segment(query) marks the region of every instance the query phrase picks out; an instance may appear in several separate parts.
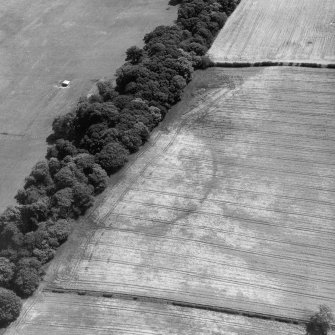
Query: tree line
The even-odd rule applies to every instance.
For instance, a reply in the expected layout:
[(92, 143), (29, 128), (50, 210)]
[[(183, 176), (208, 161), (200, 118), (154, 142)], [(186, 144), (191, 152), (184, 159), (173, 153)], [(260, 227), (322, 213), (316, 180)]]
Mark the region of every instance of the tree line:
[(136, 152), (149, 138), (151, 132), (164, 117), (170, 108), (180, 100), (183, 90), (190, 81), (194, 70), (207, 68), (213, 64), (205, 55), (215, 37), (237, 5), (240, 0), (176, 0), (175, 4), (179, 3), (178, 18), (173, 26), (160, 26), (144, 36), (144, 47), (131, 46), (126, 52), (126, 63), (116, 72), (116, 85), (111, 80), (97, 82), (98, 93), (80, 100), (74, 110), (53, 120), (53, 142), (48, 148), (45, 160), (37, 163), (25, 181), (24, 187), (15, 195), (18, 205), (7, 208), (0, 217), (0, 325), (4, 325), (14, 320), (19, 314), (21, 306), (20, 297), (24, 298), (29, 296), (36, 290), (43, 275), (43, 265), (53, 258), (56, 250), (69, 236), (73, 220), (84, 214), (93, 203), (94, 197), (106, 188), (109, 176), (126, 164), (129, 154)]

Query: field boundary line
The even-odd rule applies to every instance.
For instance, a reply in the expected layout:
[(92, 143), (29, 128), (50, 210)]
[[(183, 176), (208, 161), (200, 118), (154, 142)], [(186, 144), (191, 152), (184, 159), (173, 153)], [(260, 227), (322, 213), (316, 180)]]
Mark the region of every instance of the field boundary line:
[[(308, 320), (302, 318), (279, 316), (274, 314), (268, 313), (253, 312), (246, 310), (227, 307), (223, 307), (198, 303), (193, 303), (171, 299), (161, 298), (156, 297), (133, 294), (113, 292), (108, 292), (89, 290), (82, 290), (66, 288), (54, 288), (46, 288), (42, 291), (60, 294), (75, 294), (83, 296), (88, 296), (133, 301), (158, 304), (163, 305), (167, 305), (185, 308), (189, 308), (225, 314), (236, 315), (251, 318), (266, 320), (289, 324), (293, 324), (302, 326), (307, 324)], [(333, 325), (331, 329), (335, 329), (335, 325)]]
[(270, 61), (248, 62), (239, 62), (229, 61), (225, 62), (221, 61), (213, 61), (214, 67), (238, 68), (253, 67), (297, 67), (316, 68), (320, 68), (335, 69), (335, 63), (315, 63), (301, 62), (297, 62), (291, 61), (293, 62), (285, 61)]

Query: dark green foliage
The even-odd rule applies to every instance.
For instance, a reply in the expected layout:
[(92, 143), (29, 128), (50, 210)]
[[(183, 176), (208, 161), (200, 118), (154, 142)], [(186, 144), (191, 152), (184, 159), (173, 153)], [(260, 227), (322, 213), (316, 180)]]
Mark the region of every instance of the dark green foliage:
[(76, 167), (86, 175), (92, 172), (93, 165), (95, 164), (95, 160), (93, 155), (86, 153), (81, 153), (74, 157), (74, 162), (76, 165)]
[(30, 295), (35, 291), (39, 284), (41, 275), (43, 274), (41, 263), (38, 259), (34, 257), (24, 258), (18, 262), (13, 284), (17, 293), (22, 297), (26, 297)]
[(128, 61), (132, 64), (138, 64), (141, 60), (144, 54), (143, 50), (139, 48), (136, 46), (131, 46), (126, 52), (127, 58), (126, 56), (126, 61)]
[(202, 56), (200, 61), (198, 65), (199, 70), (200, 69), (204, 69), (214, 66), (213, 62), (212, 62), (208, 56)]
[(72, 217), (72, 207), (74, 199), (73, 198), (73, 191), (71, 187), (68, 187), (61, 189), (54, 194), (51, 199), (52, 207), (52, 211), (55, 217), (64, 218)]
[(97, 84), (98, 91), (100, 95), (103, 99), (105, 101), (114, 101), (118, 94), (115, 90), (112, 80), (107, 80), (105, 81), (99, 81)]
[(73, 186), (76, 182), (83, 183), (88, 183), (87, 177), (85, 175), (83, 171), (81, 171), (73, 161), (69, 161), (54, 175), (54, 179), (55, 185), (57, 189), (60, 189), (68, 187), (73, 187)]
[(26, 186), (28, 186), (32, 184), (36, 185), (37, 184), (41, 184), (46, 186), (53, 182), (52, 181), (52, 180), (49, 173), (48, 164), (46, 161), (41, 161), (36, 164), (32, 170), (31, 174), (30, 175), (26, 180)]
[(125, 131), (121, 132), (120, 140), (123, 146), (132, 153), (136, 152), (142, 144), (142, 140), (140, 135), (139, 132), (132, 128)]
[(124, 165), (127, 161), (129, 152), (121, 145), (117, 143), (109, 143), (104, 147), (100, 153), (96, 154), (95, 158), (97, 163), (109, 174), (115, 172)]
[(335, 319), (329, 307), (325, 305), (321, 305), (318, 312), (312, 316), (306, 326), (306, 335), (327, 335), (331, 328), (332, 323), (334, 323)]
[(157, 125), (160, 120), (160, 116), (158, 112), (152, 112), (145, 102), (141, 99), (137, 99), (129, 103), (126, 108), (123, 109), (120, 113), (120, 121), (116, 129), (125, 131), (128, 130), (133, 129), (136, 124), (140, 122), (146, 126), (150, 131)]
[(87, 101), (90, 103), (102, 103), (104, 102), (104, 98), (101, 95), (97, 94), (92, 94), (88, 96)]
[(98, 123), (93, 125), (89, 127), (82, 139), (80, 143), (81, 147), (87, 149), (91, 154), (95, 154), (101, 151), (103, 147), (107, 144), (111, 142), (118, 142), (119, 132), (116, 128), (109, 128), (106, 124), (102, 123)]
[(183, 0), (170, 0), (169, 3), (170, 6), (175, 6), (181, 3)]
[(29, 231), (36, 228), (38, 225), (38, 223), (47, 219), (49, 215), (50, 207), (50, 201), (49, 197), (45, 196), (40, 198), (35, 202), (31, 204), (24, 207), (23, 208), (27, 217), (27, 222), (28, 228), (25, 230)]
[(185, 50), (189, 52), (193, 52), (192, 51), (196, 54), (202, 56), (206, 53), (208, 49), (207, 46), (197, 42), (192, 42), (187, 45), (186, 44)]
[(118, 120), (118, 111), (116, 106), (111, 102), (97, 103), (99, 102), (92, 103), (84, 102), (79, 104), (76, 110), (76, 117), (74, 121), (75, 127), (76, 138), (81, 138), (86, 131), (91, 125), (101, 123), (105, 123), (108, 127), (113, 127), (117, 124)]
[(225, 12), (227, 16), (230, 16), (233, 12), (237, 6), (240, 2), (242, 0), (218, 0), (218, 2), (222, 7), (222, 11)]
[(67, 166), (62, 167), (55, 175), (54, 178), (56, 186), (59, 189), (61, 189), (69, 187), (71, 188), (74, 184), (76, 180), (75, 175), (75, 173), (71, 167), (67, 165)]
[[(78, 168), (86, 175), (88, 179), (88, 183), (92, 186), (95, 194), (101, 193), (106, 187), (108, 178), (106, 171), (102, 169), (100, 165), (95, 163), (95, 156), (88, 154), (80, 154), (75, 157), (75, 163)], [(114, 129), (113, 128), (108, 130), (110, 131)], [(108, 143), (110, 142), (105, 142)]]
[(15, 266), (8, 258), (4, 257), (0, 257), (0, 286), (4, 287), (8, 287), (11, 280), (13, 278)]
[(55, 139), (60, 138), (67, 139), (72, 138), (74, 129), (74, 123), (75, 115), (74, 111), (69, 113), (56, 117), (53, 122), (52, 127), (54, 134)]
[(127, 105), (129, 103), (133, 100), (133, 97), (128, 95), (118, 95), (113, 101), (114, 105), (120, 110), (124, 109)]
[(76, 155), (78, 151), (75, 145), (73, 145), (70, 141), (62, 139), (58, 139), (55, 144), (51, 146), (48, 148), (47, 157), (48, 159), (53, 158), (58, 158), (56, 159), (61, 160), (63, 159), (67, 156), (72, 156)]
[(57, 159), (57, 158), (53, 157), (49, 159), (48, 163), (50, 175), (53, 177), (61, 168), (62, 166), (61, 162)]
[(19, 190), (15, 198), (19, 204), (31, 204), (37, 202), (40, 198), (45, 196), (47, 191), (46, 188), (37, 187), (33, 185), (29, 187), (28, 188)]
[(70, 233), (71, 229), (71, 221), (62, 219), (59, 220), (55, 222), (53, 221), (48, 222), (46, 226), (47, 231), (50, 238), (52, 238), (56, 239), (59, 244), (60, 244), (64, 243), (67, 239)]
[(2, 221), (4, 222), (0, 222), (0, 245), (1, 249), (13, 248), (15, 249), (19, 248), (22, 243), (23, 235), (22, 231), (19, 229), (22, 228), (15, 223), (16, 222), (8, 221)]
[(20, 299), (13, 291), (3, 288), (0, 287), (0, 326), (4, 326), (13, 321), (18, 317), (22, 306), (22, 303)]
[(94, 191), (96, 195), (100, 193), (107, 187), (108, 177), (108, 176), (105, 170), (101, 168), (102, 167), (98, 164), (94, 164), (92, 168), (92, 171), (88, 176), (89, 183), (94, 187)]
[(181, 42), (186, 39), (192, 36), (190, 32), (186, 30), (184, 30), (179, 26), (173, 25), (175, 26), (160, 26), (156, 27), (153, 31), (145, 35), (144, 39), (145, 45), (144, 50), (149, 52), (149, 55), (152, 47), (157, 44), (160, 44), (167, 48), (174, 48), (178, 47)]
[(35, 229), (37, 221), (36, 221), (39, 217), (43, 218), (45, 216), (47, 208), (43, 202), (44, 199), (40, 199), (39, 201), (33, 204), (29, 205), (23, 205), (11, 207), (8, 207), (0, 218), (0, 248), (5, 248), (10, 245), (14, 245), (19, 246), (21, 242), (21, 234), (28, 232)]
[(92, 195), (94, 191), (94, 187), (92, 185), (88, 185), (85, 183), (75, 183), (75, 184), (72, 189), (73, 193), (73, 211), (76, 217), (85, 213), (87, 209), (93, 205), (94, 199)]
[(26, 208), (30, 216), (30, 221), (35, 222), (38, 217), (42, 216), (47, 215), (48, 207), (48, 194), (52, 193), (54, 188), (54, 184), (49, 169), (49, 165), (47, 161), (41, 161), (35, 165), (29, 177), (26, 178), (26, 181), (23, 189), (19, 190), (15, 198), (19, 204), (24, 205), (28, 205), (24, 208)]

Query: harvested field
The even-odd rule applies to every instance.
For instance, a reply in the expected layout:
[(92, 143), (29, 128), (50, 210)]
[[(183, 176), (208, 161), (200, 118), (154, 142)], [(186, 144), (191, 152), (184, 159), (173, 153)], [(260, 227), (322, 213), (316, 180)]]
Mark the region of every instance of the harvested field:
[(317, 64), (335, 64), (335, 2), (331, 0), (322, 0), (318, 1), (312, 0), (243, 0), (220, 33), (209, 51), (212, 60), (220, 64), (225, 63), (244, 62), (251, 64), (259, 62), (286, 62)]
[(304, 320), (323, 302), (335, 310), (335, 247), (334, 208), (335, 204), (334, 107), (335, 72), (331, 70), (269, 67), (261, 69), (227, 70), (214, 69), (199, 73), (191, 86), (199, 88), (194, 99), (177, 106), (180, 114), (171, 125), (163, 123), (150, 142), (133, 163), (116, 176), (118, 183), (107, 191), (101, 205), (97, 207), (87, 219), (90, 229), (77, 242), (72, 239), (57, 260), (51, 265), (48, 289), (58, 288), (66, 290), (127, 294), (133, 296), (144, 296), (225, 310), (230, 309), (279, 317)]
[(24, 318), (5, 334), (10, 335), (65, 335), (115, 334), (120, 335), (140, 334), (151, 335), (159, 334), (174, 335), (215, 334), (226, 335), (236, 334), (251, 335), (304, 335), (303, 327), (294, 325), (280, 324), (274, 322), (199, 310), (158, 304), (138, 302), (130, 300), (123, 300), (64, 294), (42, 293), (33, 304), (25, 307)]
[[(51, 130), (51, 123), (55, 116), (66, 112), (77, 102), (80, 95), (87, 93), (97, 79), (113, 76), (115, 71), (124, 61), (126, 49), (134, 44), (141, 45), (144, 34), (161, 24), (171, 24), (176, 18), (176, 8), (167, 5), (168, 0), (73, 0), (69, 1), (61, 0), (49, 1), (33, 0), (7, 0), (0, 3), (0, 172), (0, 211), (14, 201), (13, 197), (34, 164), (45, 155), (46, 149), (45, 141)], [(58, 89), (59, 82), (65, 79), (72, 81), (68, 89)]]

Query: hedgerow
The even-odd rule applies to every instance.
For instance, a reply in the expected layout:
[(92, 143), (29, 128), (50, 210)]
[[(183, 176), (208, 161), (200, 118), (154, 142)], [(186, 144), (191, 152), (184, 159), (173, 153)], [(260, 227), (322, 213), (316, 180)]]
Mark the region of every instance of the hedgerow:
[(171, 26), (160, 26), (144, 36), (144, 48), (133, 46), (126, 51), (126, 63), (117, 70), (115, 87), (112, 81), (101, 81), (97, 83), (98, 94), (80, 100), (74, 110), (55, 119), (52, 126), (53, 130), (52, 138), (54, 142), (48, 148), (46, 159), (37, 163), (25, 181), (24, 187), (16, 194), (17, 206), (8, 207), (0, 217), (0, 286), (4, 287), (0, 292), (12, 310), (0, 312), (0, 323), (11, 321), (17, 317), (20, 306), (15, 299), (15, 293), (22, 297), (30, 296), (37, 287), (43, 275), (43, 265), (51, 259), (59, 245), (65, 241), (70, 233), (72, 220), (83, 214), (93, 204), (94, 196), (102, 192), (106, 187), (109, 175), (119, 170), (127, 161), (129, 154), (135, 152), (148, 140), (150, 133), (165, 116), (169, 108), (180, 100), (184, 87), (191, 81), (193, 70), (205, 68), (212, 65), (206, 54), (216, 35), (240, 0), (180, 0), (171, 2), (180, 5), (176, 24)]

